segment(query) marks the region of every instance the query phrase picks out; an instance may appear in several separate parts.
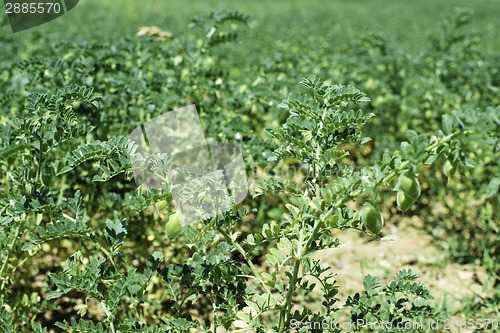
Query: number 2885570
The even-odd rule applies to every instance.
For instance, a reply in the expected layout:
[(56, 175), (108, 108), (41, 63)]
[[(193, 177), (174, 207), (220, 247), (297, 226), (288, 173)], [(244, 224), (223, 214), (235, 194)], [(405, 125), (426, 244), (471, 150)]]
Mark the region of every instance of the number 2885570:
[(35, 2), (37, 3), (29, 2), (25, 2), (17, 3), (6, 2), (6, 14), (41, 14), (60, 13), (62, 9), (60, 3), (56, 2)]

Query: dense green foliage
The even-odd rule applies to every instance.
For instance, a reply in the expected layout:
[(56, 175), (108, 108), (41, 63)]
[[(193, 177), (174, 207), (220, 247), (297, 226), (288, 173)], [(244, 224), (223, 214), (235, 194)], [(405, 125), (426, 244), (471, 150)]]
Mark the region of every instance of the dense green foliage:
[[(383, 215), (396, 201), (401, 213), (425, 218), (425, 228), (446, 251), (450, 260), (484, 266), (493, 289), (488, 297), (481, 297), (469, 314), (497, 313), (500, 302), (500, 60), (500, 48), (493, 42), (500, 29), (492, 0), (464, 9), (448, 7), (444, 1), (418, 3), (400, 8), (399, 1), (388, 1), (383, 10), (368, 2), (347, 1), (230, 3), (217, 0), (218, 10), (200, 1), (185, 9), (180, 1), (165, 4), (149, 1), (134, 2), (86, 1), (58, 20), (20, 34), (11, 34), (6, 17), (0, 16), (0, 186), (0, 332), (155, 332), (214, 331), (221, 327), (232, 331), (281, 332), (293, 330), (293, 323), (367, 319), (393, 323), (444, 318), (451, 314), (440, 308), (416, 271), (400, 269), (391, 282), (366, 274), (362, 289), (341, 302), (334, 268), (313, 255), (320, 250), (340, 248), (339, 231), (356, 230), (375, 241), (385, 240)], [(135, 145), (127, 137), (135, 127), (163, 113), (195, 103), (208, 142), (232, 142), (241, 144), (251, 192), (242, 205), (208, 220), (182, 228), (172, 206), (168, 174), (162, 188), (149, 189), (135, 185), (129, 154)], [(158, 163), (167, 171), (169, 161), (158, 155)], [(316, 295), (307, 305), (297, 305), (310, 294)], [(438, 203), (445, 208), (436, 213), (433, 207)]]

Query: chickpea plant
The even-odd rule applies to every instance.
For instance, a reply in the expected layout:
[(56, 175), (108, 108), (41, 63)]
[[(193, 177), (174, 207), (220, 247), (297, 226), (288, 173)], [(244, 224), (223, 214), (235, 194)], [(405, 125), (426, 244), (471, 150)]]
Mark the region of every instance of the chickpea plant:
[[(461, 147), (470, 134), (481, 133), (494, 140), (498, 135), (491, 130), (498, 125), (497, 110), (490, 108), (480, 116), (484, 121), (479, 125), (476, 111), (466, 111), (443, 116), (442, 129), (434, 135), (418, 134), (411, 130), (407, 132), (407, 141), (401, 143), (401, 150), (385, 155), (373, 165), (353, 167), (346, 162), (347, 151), (342, 148), (347, 144), (361, 145), (370, 140), (362, 134), (363, 126), (375, 115), (353, 110), (348, 107), (370, 100), (355, 87), (322, 83), (315, 75), (303, 80), (299, 83), (309, 90), (309, 94), (292, 95), (278, 106), (288, 110), (290, 116), (282, 127), (267, 132), (282, 143), (269, 161), (281, 161), (291, 158), (307, 165), (310, 173), (303, 186), (280, 179), (270, 178), (259, 184), (256, 195), (284, 193), (288, 197), (287, 212), (279, 224), (272, 222), (264, 226), (261, 234), (249, 235), (244, 243), (250, 248), (260, 243), (274, 243), (267, 256), (270, 272), (257, 277), (265, 292), (247, 301), (248, 310), (240, 312), (239, 318), (247, 324), (264, 331), (264, 327), (258, 318), (270, 310), (279, 312), (279, 320), (274, 328), (278, 332), (289, 331), (291, 323), (321, 322), (325, 319), (335, 321), (335, 313), (343, 307), (336, 306), (338, 288), (332, 268), (311, 256), (316, 251), (337, 247), (342, 243), (332, 236), (331, 229), (345, 230), (352, 229), (369, 234), (375, 239), (379, 239), (383, 230), (383, 219), (378, 206), (385, 189), (396, 191), (396, 199), (399, 209), (404, 213), (422, 194), (417, 172), (439, 159), (444, 159), (444, 175), (451, 178), (460, 164), (473, 168), (474, 163)], [(431, 306), (432, 295), (423, 284), (415, 281), (420, 275), (410, 270), (400, 270), (389, 283), (384, 285), (377, 277), (366, 275), (363, 282), (364, 290), (349, 297), (344, 307), (350, 309), (351, 319), (355, 322), (360, 319), (391, 323), (392, 327), (415, 318), (439, 318), (440, 314)], [(320, 312), (294, 306), (300, 297), (314, 290), (316, 284), (310, 281), (312, 276), (319, 284), (323, 298)], [(350, 202), (361, 208), (357, 211), (351, 208)]]
[[(85, 198), (79, 189), (73, 189), (70, 194), (66, 194), (65, 175), (88, 161), (97, 163), (100, 174), (94, 175), (93, 182), (100, 183), (122, 174), (133, 175), (128, 157), (129, 145), (127, 137), (116, 137), (107, 141), (91, 140), (83, 142), (93, 130), (93, 126), (80, 122), (74, 111), (75, 103), (85, 103), (94, 108), (98, 108), (100, 96), (93, 93), (92, 88), (71, 86), (50, 95), (35, 93), (28, 97), (26, 107), (31, 113), (31, 117), (8, 120), (1, 130), (2, 148), (0, 152), (3, 170), (7, 171), (11, 182), (0, 199), (1, 224), (0, 251), (1, 255), (0, 276), (0, 322), (5, 332), (16, 332), (13, 315), (17, 307), (22, 307), (22, 303), (16, 302), (11, 288), (19, 278), (19, 270), (42, 251), (41, 245), (63, 239), (79, 240), (87, 245), (75, 251), (71, 258), (67, 259), (62, 271), (50, 273), (49, 277), (56, 289), (49, 292), (46, 299), (41, 303), (37, 294), (33, 293), (29, 302), (33, 313), (42, 313), (51, 307), (47, 301), (58, 298), (71, 291), (83, 292), (86, 296), (85, 304), (78, 312), (82, 317), (86, 314), (88, 307), (87, 301), (92, 298), (99, 302), (108, 319), (105, 323), (66, 321), (57, 324), (60, 328), (79, 331), (116, 332), (114, 323), (121, 299), (131, 293), (130, 288), (133, 280), (138, 278), (134, 269), (119, 267), (121, 263), (119, 249), (127, 232), (127, 226), (123, 217), (101, 221), (105, 226), (102, 232), (95, 232), (101, 228), (90, 225), (88, 212), (85, 208)], [(151, 256), (150, 269), (134, 282), (135, 288), (133, 302), (140, 295), (154, 272), (155, 256)], [(139, 210), (144, 210), (150, 205), (168, 197), (153, 189), (146, 199), (139, 197), (134, 201)], [(159, 332), (158, 328), (143, 330), (125, 321), (120, 331), (135, 331)], [(80, 268), (86, 250), (96, 251), (102, 255), (89, 255), (86, 269)], [(49, 187), (54, 178), (63, 178), (58, 190)], [(34, 320), (31, 325), (36, 332), (47, 332)], [(27, 320), (23, 311), (16, 320)], [(81, 144), (66, 153), (67, 148), (79, 143)], [(11, 304), (8, 312), (3, 304), (7, 301)]]
[[(420, 189), (416, 176), (407, 181), (404, 175), (417, 170), (435, 153), (435, 148), (444, 146), (450, 138), (442, 137), (430, 142), (414, 133), (410, 133), (410, 138), (419, 138), (403, 144), (403, 153), (396, 152), (391, 156), (387, 155), (376, 165), (357, 168), (344, 162), (349, 153), (342, 148), (347, 144), (366, 144), (370, 139), (362, 134), (363, 125), (375, 114), (366, 114), (359, 110), (350, 110), (348, 106), (370, 101), (366, 95), (352, 86), (332, 85), (321, 82), (317, 77), (312, 76), (299, 82), (311, 93), (292, 95), (278, 106), (288, 110), (289, 116), (283, 127), (268, 130), (270, 135), (282, 143), (269, 160), (273, 162), (294, 159), (308, 166), (309, 175), (302, 187), (281, 179), (269, 178), (258, 185), (256, 196), (284, 193), (289, 197), (288, 212), (280, 223), (265, 224), (261, 234), (249, 235), (243, 243), (249, 248), (261, 243), (274, 243), (267, 256), (270, 272), (255, 276), (265, 292), (247, 301), (248, 308), (239, 313), (239, 318), (248, 325), (264, 331), (264, 327), (258, 318), (268, 311), (276, 311), (280, 314), (274, 330), (280, 332), (289, 331), (291, 322), (320, 322), (325, 319), (334, 320), (335, 312), (340, 311), (340, 306), (336, 306), (338, 289), (332, 269), (310, 255), (320, 250), (339, 247), (340, 239), (332, 237), (331, 229), (347, 230), (352, 229), (367, 233), (378, 240), (383, 227), (383, 218), (378, 206), (383, 188), (394, 188), (394, 181), (399, 174), (403, 182), (395, 186), (405, 193), (410, 192), (412, 200), (418, 198)], [(350, 297), (346, 305), (351, 309), (351, 318), (356, 319), (365, 318), (385, 320), (395, 323), (419, 316), (431, 316), (435, 313), (429, 301), (433, 298), (422, 283), (402, 283), (406, 280), (412, 281), (419, 277), (417, 273), (402, 270), (398, 273), (390, 284), (383, 286), (377, 277), (369, 276), (365, 277), (363, 293)], [(307, 308), (297, 309), (295, 299), (315, 289), (315, 284), (307, 277), (312, 277), (319, 283), (323, 299), (321, 311), (315, 312)], [(357, 212), (348, 206), (350, 201), (363, 207)], [(386, 308), (374, 300), (386, 296)]]
[[(126, 137), (113, 137), (105, 141), (92, 139), (93, 126), (80, 122), (73, 108), (76, 102), (99, 108), (99, 96), (86, 87), (68, 87), (52, 95), (31, 94), (26, 102), (31, 117), (10, 119), (1, 128), (0, 166), (9, 176), (9, 184), (0, 196), (0, 326), (4, 332), (16, 332), (16, 321), (30, 322), (35, 332), (47, 332), (46, 328), (24, 313), (40, 314), (51, 307), (51, 301), (75, 291), (86, 298), (77, 314), (81, 319), (62, 320), (55, 324), (63, 330), (82, 332), (183, 332), (193, 330), (212, 332), (219, 327), (281, 332), (290, 331), (292, 322), (336, 321), (337, 312), (347, 309), (352, 320), (366, 319), (399, 323), (418, 318), (439, 316), (431, 304), (432, 297), (428, 289), (416, 280), (420, 275), (410, 270), (401, 270), (385, 285), (378, 277), (367, 275), (363, 281), (363, 290), (349, 297), (344, 305), (339, 305), (337, 296), (339, 289), (333, 269), (312, 256), (316, 251), (340, 247), (340, 240), (332, 236), (332, 230), (358, 230), (378, 240), (383, 239), (384, 222), (378, 205), (383, 195), (395, 191), (399, 209), (404, 213), (418, 200), (421, 190), (418, 178), (419, 170), (439, 160), (445, 160), (444, 173), (451, 178), (459, 165), (472, 166), (472, 162), (461, 149), (461, 139), (474, 131), (497, 136), (498, 107), (480, 115), (472, 112), (443, 117), (443, 130), (432, 136), (409, 131), (399, 151), (385, 155), (373, 165), (364, 166), (348, 164), (346, 145), (362, 145), (371, 140), (362, 133), (364, 125), (375, 115), (352, 108), (369, 100), (365, 94), (352, 86), (330, 85), (313, 76), (299, 82), (309, 92), (290, 96), (279, 105), (289, 113), (286, 123), (267, 132), (279, 145), (268, 162), (278, 168), (290, 158), (308, 166), (309, 174), (303, 183), (294, 183), (282, 178), (269, 177), (257, 184), (254, 197), (282, 195), (287, 211), (280, 220), (264, 224), (261, 230), (244, 234), (236, 229), (247, 216), (258, 212), (245, 206), (184, 228), (178, 214), (168, 211), (172, 198), (168, 185), (170, 165), (167, 157), (160, 154), (144, 161), (144, 167), (153, 162), (165, 172), (165, 183), (162, 189), (139, 188), (126, 194), (108, 215), (93, 211), (96, 189), (80, 186), (89, 175), (81, 176), (82, 166), (95, 173), (86, 186), (104, 184), (117, 177), (132, 182), (132, 168), (127, 154), (134, 148)], [(166, 245), (185, 245), (189, 250), (182, 261), (173, 261), (158, 251), (152, 252), (139, 268), (125, 255), (131, 220), (138, 218), (147, 219), (149, 209), (156, 205), (155, 214), (165, 214)], [(77, 244), (63, 265), (49, 273), (46, 299), (41, 302), (39, 294), (25, 295), (20, 303), (14, 289), (20, 270), (43, 251), (42, 245), (56, 242), (67, 238)], [(154, 314), (141, 305), (154, 299), (152, 284), (161, 287), (163, 295), (169, 302), (168, 315), (154, 321)], [(189, 306), (198, 302), (206, 302), (210, 315), (201, 322), (189, 313)], [(318, 291), (322, 297), (320, 307), (296, 306), (303, 296)], [(106, 317), (102, 321), (86, 318), (91, 298), (99, 305)], [(252, 261), (256, 249), (263, 251), (269, 270), (261, 272)], [(76, 180), (65, 185), (68, 173)]]

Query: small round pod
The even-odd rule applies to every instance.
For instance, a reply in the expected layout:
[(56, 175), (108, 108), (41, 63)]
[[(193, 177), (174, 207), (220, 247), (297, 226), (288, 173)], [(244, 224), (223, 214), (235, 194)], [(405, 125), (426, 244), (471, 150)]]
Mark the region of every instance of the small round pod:
[(397, 194), (397, 205), (399, 209), (403, 212), (406, 212), (415, 201), (416, 203), (416, 200), (412, 198), (403, 191), (398, 191)]
[(51, 172), (48, 169), (44, 168), (43, 167), (41, 174), (41, 179), (44, 186), (49, 187), (52, 181), (53, 176)]
[(443, 172), (447, 178), (449, 178), (453, 176), (457, 171), (458, 167), (458, 163), (456, 161), (452, 161), (448, 159), (447, 159), (443, 165)]
[(172, 240), (176, 238), (181, 232), (182, 228), (182, 223), (180, 215), (178, 213), (174, 213), (169, 216), (168, 221), (166, 225), (166, 232), (169, 239)]
[(380, 210), (371, 203), (367, 201), (361, 210), (361, 216), (364, 226), (371, 232), (376, 235), (379, 234), (383, 227), (384, 221)]
[(158, 201), (156, 204), (158, 211), (162, 211), (163, 210), (169, 206), (169, 202), (165, 200), (160, 200), (162, 201)]
[(399, 180), (399, 190), (405, 192), (405, 194), (411, 198), (416, 201), (419, 197), (421, 193), (421, 190), (419, 182), (417, 176), (412, 172), (408, 172), (401, 174)]

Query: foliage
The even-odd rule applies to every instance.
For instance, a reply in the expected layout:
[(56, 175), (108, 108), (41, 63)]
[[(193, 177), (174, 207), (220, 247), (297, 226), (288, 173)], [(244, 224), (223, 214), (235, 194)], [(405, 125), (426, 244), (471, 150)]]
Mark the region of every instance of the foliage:
[[(343, 286), (337, 283), (334, 266), (314, 255), (319, 251), (340, 248), (342, 231), (356, 230), (372, 241), (386, 241), (387, 229), (367, 228), (363, 221), (362, 206), (386, 216), (396, 196), (402, 212), (425, 217), (428, 230), (452, 260), (483, 265), (489, 275), (483, 286), (493, 285), (495, 293), (480, 299), (480, 310), (499, 311), (499, 189), (500, 116), (498, 52), (487, 48), (472, 28), (479, 19), (467, 8), (443, 14), (442, 26), (432, 28), (413, 52), (380, 31), (364, 33), (334, 27), (328, 10), (317, 10), (304, 12), (299, 25), (280, 15), (264, 23), (236, 10), (217, 10), (194, 18), (186, 31), (186, 22), (180, 22), (178, 32), (148, 26), (121, 36), (103, 36), (76, 41), (35, 31), (18, 40), (1, 31), (0, 42), (7, 57), (0, 61), (0, 107), (0, 330), (4, 332), (46, 332), (51, 329), (80, 332), (169, 332), (235, 330), (289, 332), (293, 322), (339, 321), (346, 318), (400, 323), (443, 316), (417, 272), (401, 269), (388, 284), (373, 275), (365, 275), (362, 289), (340, 303)], [(241, 144), (250, 182), (248, 186), (252, 197), (233, 210), (188, 227), (168, 226), (172, 199), (170, 160), (164, 153), (141, 161), (145, 168), (152, 162), (162, 168), (166, 182), (161, 189), (136, 188), (129, 156), (136, 146), (127, 135), (139, 124), (178, 107), (196, 103), (208, 142), (227, 141)], [(410, 174), (419, 191), (399, 180)], [(441, 171), (452, 162), (456, 172)], [(46, 313), (59, 314), (53, 321), (46, 319)], [(337, 17), (343, 28), (350, 21)], [(408, 193), (412, 203), (401, 205)], [(299, 170), (289, 176), (287, 168)]]

